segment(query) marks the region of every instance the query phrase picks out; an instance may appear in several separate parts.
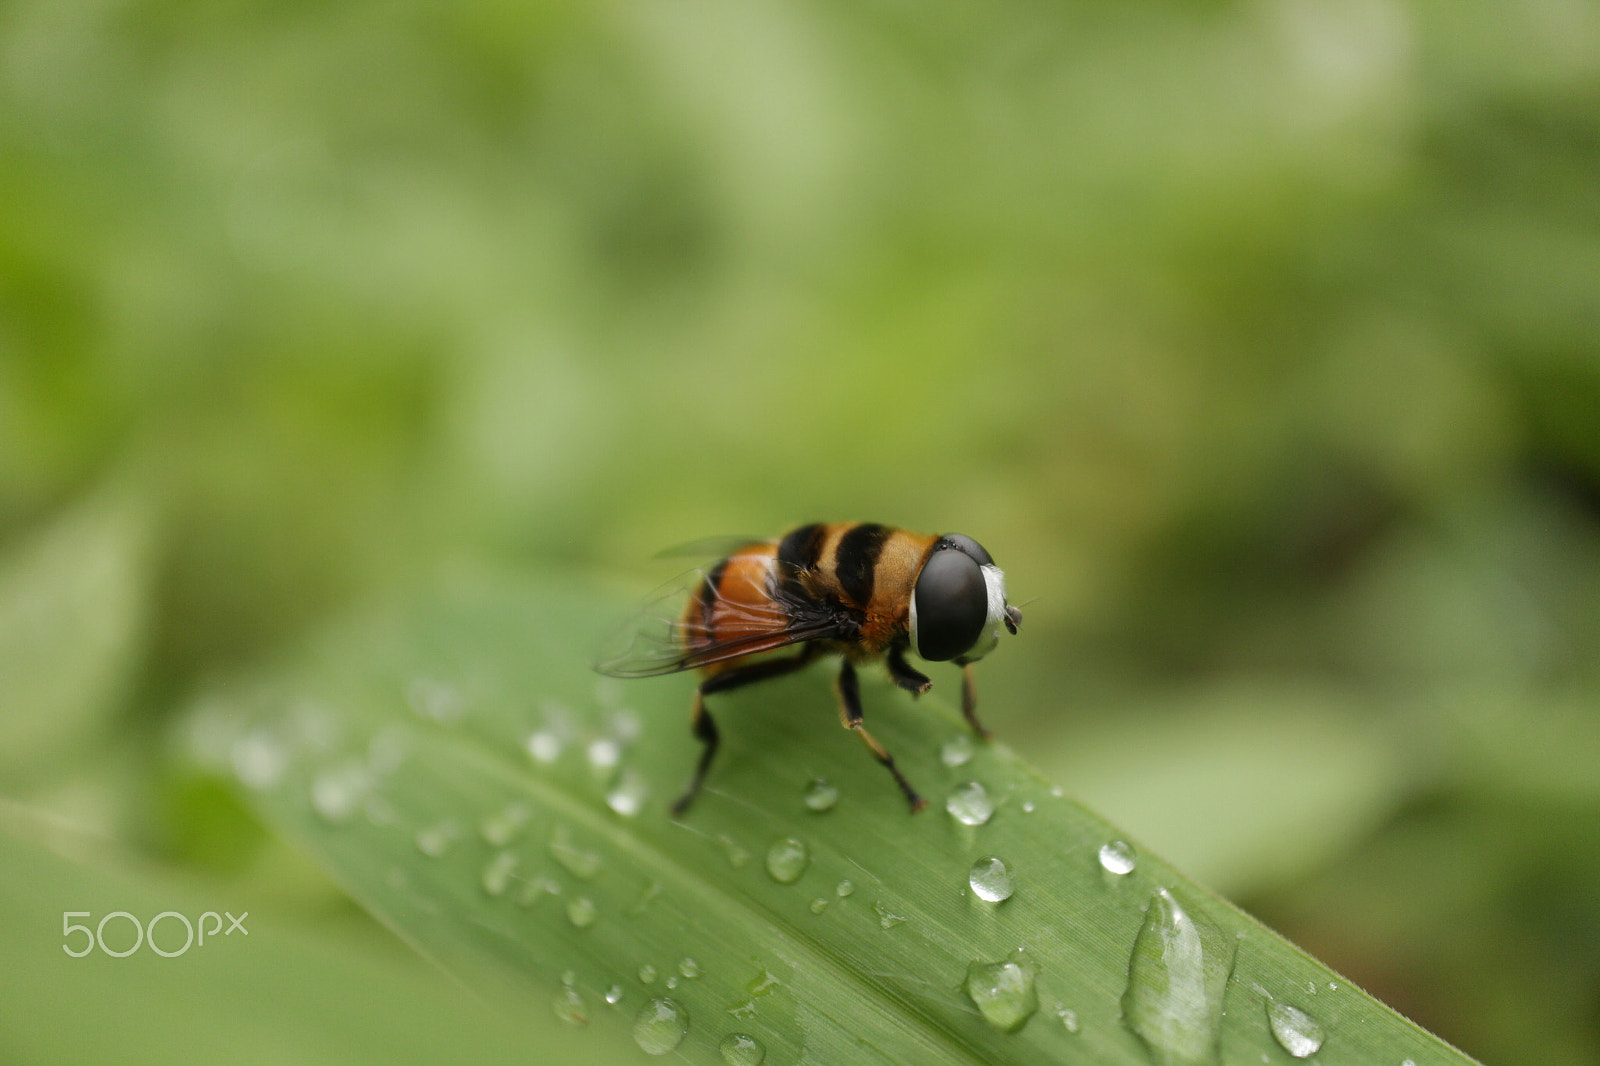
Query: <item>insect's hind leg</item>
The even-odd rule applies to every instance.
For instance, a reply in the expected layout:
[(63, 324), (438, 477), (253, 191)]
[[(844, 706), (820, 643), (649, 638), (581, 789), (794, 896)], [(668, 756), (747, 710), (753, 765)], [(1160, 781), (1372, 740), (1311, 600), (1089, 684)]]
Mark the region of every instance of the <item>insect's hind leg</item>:
[(875, 757), (888, 769), (905, 796), (913, 813), (921, 810), (928, 804), (916, 791), (896, 766), (893, 757), (863, 726), (864, 719), (854, 667), (847, 658), (842, 665), (837, 681), (837, 690), (840, 701), (840, 714), (842, 725), (857, 733)]
[(691, 780), (685, 791), (672, 805), (670, 811), (674, 818), (682, 816), (700, 791), (719, 745), (719, 734), (711, 715), (704, 707), (704, 697), (712, 693), (729, 691), (754, 682), (780, 676), (803, 667), (814, 657), (813, 648), (807, 647), (800, 654), (784, 658), (761, 661), (724, 670), (705, 679), (696, 689), (691, 712), (691, 726), (693, 734), (702, 744), (702, 751)]

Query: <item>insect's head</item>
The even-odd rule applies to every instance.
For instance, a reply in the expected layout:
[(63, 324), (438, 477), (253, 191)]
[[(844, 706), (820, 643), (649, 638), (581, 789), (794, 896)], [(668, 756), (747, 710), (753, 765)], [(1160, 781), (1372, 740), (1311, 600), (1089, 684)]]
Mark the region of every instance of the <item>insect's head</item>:
[(918, 576), (913, 589), (909, 611), (910, 635), (913, 648), (921, 658), (932, 661), (953, 660), (962, 665), (979, 660), (996, 646), (1001, 625), (1014, 635), (1021, 620), (1020, 610), (1007, 604), (1003, 572), (996, 566), (988, 552), (972, 538), (959, 534), (941, 536)]

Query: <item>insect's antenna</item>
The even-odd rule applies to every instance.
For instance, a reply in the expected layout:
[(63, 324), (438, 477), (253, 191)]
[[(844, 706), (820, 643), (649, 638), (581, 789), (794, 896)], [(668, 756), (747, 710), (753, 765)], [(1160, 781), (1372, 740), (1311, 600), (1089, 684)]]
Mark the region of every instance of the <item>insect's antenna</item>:
[(1022, 613), (1021, 609), (1035, 602), (1040, 598), (1036, 596), (1020, 605), (1008, 605), (1005, 610), (1004, 617), (1004, 623), (1007, 629), (1012, 635), (1016, 634), (1022, 620)]

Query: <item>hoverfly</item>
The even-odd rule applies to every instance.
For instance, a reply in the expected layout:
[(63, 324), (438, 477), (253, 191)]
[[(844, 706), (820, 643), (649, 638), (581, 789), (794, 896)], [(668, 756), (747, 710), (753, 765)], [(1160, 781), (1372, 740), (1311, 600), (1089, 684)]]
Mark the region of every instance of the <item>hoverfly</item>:
[[(971, 665), (996, 647), (1001, 626), (1015, 635), (1022, 614), (1007, 602), (1004, 575), (981, 544), (962, 534), (922, 535), (879, 524), (846, 522), (805, 524), (776, 539), (740, 543), (705, 573), (676, 614), (643, 613), (617, 633), (623, 646), (596, 665), (601, 673), (627, 679), (698, 669), (704, 675), (693, 696), (690, 724), (703, 749), (687, 789), (670, 809), (681, 816), (699, 792), (718, 748), (719, 734), (704, 697), (795, 671), (825, 653), (843, 657), (836, 684), (841, 724), (856, 733), (891, 774), (915, 813), (927, 804), (896, 766), (893, 757), (864, 727), (855, 666), (883, 657), (892, 681), (915, 696), (926, 692), (933, 682), (905, 661), (908, 650), (929, 661), (953, 661), (963, 669), (962, 710), (968, 724), (983, 739), (990, 735), (976, 717)], [(768, 654), (798, 644), (795, 654), (776, 656)]]

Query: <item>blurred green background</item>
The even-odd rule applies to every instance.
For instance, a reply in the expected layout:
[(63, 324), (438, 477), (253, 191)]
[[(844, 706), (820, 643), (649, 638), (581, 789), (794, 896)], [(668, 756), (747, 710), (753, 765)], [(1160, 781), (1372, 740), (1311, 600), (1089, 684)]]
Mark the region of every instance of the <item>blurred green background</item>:
[[(977, 536), (1006, 568), (1027, 624), (981, 671), (985, 718), (1063, 787), (1417, 1021), (1490, 1062), (1600, 1060), (1600, 9), (1584, 0), (1263, 0), (1214, 4), (706, 3), (168, 3), (14, 0), (0, 9), (0, 774), (7, 831), (73, 854), (65, 880), (113, 868), (205, 886), (248, 884), (274, 915), (392, 967), (414, 965), (173, 750), (182, 710), (204, 686), (275, 659), (330, 616), (464, 559), (588, 572), (628, 596), (663, 578), (652, 552), (717, 533), (775, 533), (804, 520), (860, 518)], [(60, 943), (12, 907), (6, 942)]]

